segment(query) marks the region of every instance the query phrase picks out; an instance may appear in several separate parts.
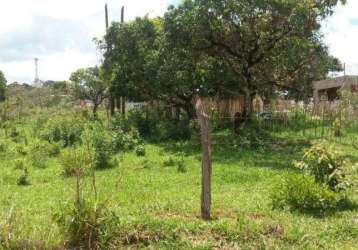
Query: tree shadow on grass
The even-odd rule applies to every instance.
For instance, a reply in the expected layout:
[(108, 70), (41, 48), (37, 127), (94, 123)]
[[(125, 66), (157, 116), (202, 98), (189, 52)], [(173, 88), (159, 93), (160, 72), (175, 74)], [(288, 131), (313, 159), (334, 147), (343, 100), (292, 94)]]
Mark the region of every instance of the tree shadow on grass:
[[(235, 135), (226, 133), (213, 135), (213, 147), (212, 151), (214, 165), (215, 163), (224, 164), (235, 164), (239, 163), (249, 167), (260, 167), (276, 169), (287, 169), (292, 168), (292, 160), (300, 158), (304, 149), (308, 148), (311, 144), (308, 140), (288, 138), (279, 139), (266, 136), (260, 145), (245, 145), (241, 144), (240, 138)], [(163, 149), (162, 150), (171, 154), (183, 154), (186, 156), (197, 156), (199, 161), (201, 154), (201, 146), (199, 138), (197, 136), (188, 141), (174, 142), (167, 142), (157, 143), (156, 145)]]
[(338, 201), (337, 206), (333, 208), (329, 209), (325, 211), (315, 210), (293, 210), (299, 214), (303, 214), (315, 217), (316, 218), (322, 219), (333, 216), (340, 212), (354, 211), (358, 211), (358, 203), (346, 197)]

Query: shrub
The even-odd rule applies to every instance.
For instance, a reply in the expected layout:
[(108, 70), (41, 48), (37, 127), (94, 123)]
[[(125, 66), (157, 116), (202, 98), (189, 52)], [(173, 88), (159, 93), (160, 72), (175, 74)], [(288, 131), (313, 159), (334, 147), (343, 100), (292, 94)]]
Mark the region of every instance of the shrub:
[(4, 143), (0, 142), (0, 155), (2, 153), (6, 153), (7, 149), (7, 145)]
[(351, 185), (346, 179), (345, 162), (338, 152), (332, 149), (327, 147), (321, 143), (315, 143), (312, 147), (305, 151), (304, 155), (301, 161), (295, 164), (297, 167), (306, 172), (314, 177), (316, 182), (328, 185), (331, 190), (335, 191), (339, 191), (347, 189)]
[(139, 144), (141, 140), (138, 131), (134, 129), (130, 130), (127, 132), (123, 131), (120, 127), (116, 129), (111, 131), (111, 136), (113, 148), (114, 151), (118, 152), (121, 150), (131, 150), (135, 148), (135, 146)]
[(266, 141), (271, 141), (271, 138), (269, 133), (265, 130), (261, 124), (261, 118), (252, 117), (247, 123), (247, 125), (241, 130), (237, 131), (238, 133), (238, 138), (236, 138), (240, 145), (240, 146), (250, 148), (259, 148), (264, 146)]
[(158, 135), (158, 120), (159, 122), (158, 115), (157, 115), (149, 110), (143, 111), (136, 110), (131, 112), (128, 116), (128, 120), (130, 124), (136, 128), (137, 128), (140, 135), (145, 138), (151, 138), (154, 136)]
[(142, 140), (140, 134), (138, 130), (134, 125), (133, 122), (128, 119), (121, 116), (116, 116), (112, 121), (110, 127), (110, 131), (112, 139), (113, 149), (117, 152), (121, 150), (133, 150), (136, 146), (140, 144)]
[(25, 169), (24, 167), (23, 172), (19, 177), (17, 180), (17, 185), (24, 186), (30, 185), (30, 183), (28, 179), (28, 171), (26, 167)]
[(80, 175), (80, 176), (84, 175), (88, 173), (90, 169), (92, 161), (92, 154), (85, 149), (83, 148), (70, 148), (63, 150), (63, 151), (60, 157), (60, 161), (62, 168), (62, 174), (67, 177)]
[(137, 156), (144, 156), (146, 155), (146, 151), (144, 146), (140, 145), (136, 147), (135, 152)]
[(111, 234), (111, 229), (115, 228), (113, 225), (117, 224), (118, 219), (115, 214), (109, 211), (104, 204), (100, 204), (88, 201), (82, 200), (79, 204), (75, 204), (64, 209), (60, 212), (54, 215), (54, 217), (59, 226), (65, 231), (68, 238), (67, 244), (70, 249), (107, 249), (106, 244)]
[(177, 171), (180, 173), (185, 173), (187, 172), (187, 168), (183, 159), (183, 157), (181, 160), (177, 162)]
[(111, 135), (106, 129), (103, 125), (98, 122), (96, 122), (86, 127), (82, 137), (82, 141), (87, 148), (92, 148), (94, 154), (93, 157), (93, 165), (95, 169), (103, 169), (111, 167), (110, 159), (114, 152), (113, 149), (113, 143)]
[(80, 141), (82, 132), (86, 121), (80, 116), (75, 117), (69, 114), (65, 115), (67, 116), (58, 117), (49, 120), (46, 124), (44, 128), (41, 133), (41, 137), (49, 142), (62, 142), (64, 147), (72, 146), (76, 143)]
[(121, 125), (123, 129), (130, 127), (137, 129), (141, 137), (149, 139), (158, 141), (167, 140), (183, 140), (190, 139), (191, 135), (191, 125), (189, 119), (183, 119), (179, 120), (173, 119), (168, 118), (150, 110), (140, 111), (137, 110), (129, 113), (126, 123), (122, 119), (122, 123), (126, 126)]
[(330, 190), (328, 186), (317, 183), (315, 181), (311, 176), (300, 175), (296, 175), (285, 178), (282, 183), (281, 183), (275, 187), (271, 196), (273, 208), (278, 209), (276, 208), (282, 209), (287, 208), (291, 210), (296, 210), (301, 212), (305, 212), (320, 213), (335, 209), (337, 206), (339, 201), (338, 197), (336, 193)]
[(48, 142), (39, 140), (35, 140), (30, 146), (29, 154), (28, 155), (33, 166), (39, 168), (46, 168), (50, 159), (48, 158), (56, 156), (60, 153), (60, 149), (58, 145), (56, 144), (51, 144)]

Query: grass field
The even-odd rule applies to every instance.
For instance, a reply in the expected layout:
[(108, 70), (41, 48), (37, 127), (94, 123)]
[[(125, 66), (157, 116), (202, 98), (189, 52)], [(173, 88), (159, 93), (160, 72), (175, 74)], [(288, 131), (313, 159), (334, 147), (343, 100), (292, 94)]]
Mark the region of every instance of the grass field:
[[(201, 169), (200, 146), (193, 141), (182, 143), (170, 142), (153, 144), (145, 143), (146, 156), (139, 157), (133, 151), (117, 155), (117, 167), (96, 172), (96, 183), (99, 199), (107, 205), (119, 218), (116, 240), (118, 244), (112, 248), (145, 249), (357, 249), (358, 235), (358, 209), (339, 211), (323, 217), (287, 211), (272, 210), (270, 194), (275, 183), (288, 175), (299, 175), (298, 171), (292, 167), (292, 161), (301, 157), (303, 149), (309, 146), (310, 141), (301, 140), (297, 134), (287, 132), (276, 135), (278, 139), (258, 149), (241, 148), (230, 145), (215, 145), (213, 152), (213, 184), (212, 191), (213, 221), (205, 222), (200, 219), (200, 181)], [(10, 150), (6, 154), (0, 153), (0, 236), (1, 242), (8, 241), (11, 249), (63, 249), (66, 239), (63, 232), (54, 220), (54, 215), (74, 201), (76, 180), (72, 177), (66, 178), (61, 175), (61, 165), (56, 157), (50, 159), (50, 164), (45, 168), (29, 167), (29, 186), (17, 186), (17, 179), (22, 172), (14, 168), (14, 159), (18, 156)], [(358, 158), (358, 152), (343, 139), (337, 146), (354, 161)], [(34, 119), (27, 119), (17, 125), (30, 141), (32, 137), (31, 127)], [(176, 166), (167, 163), (171, 159), (183, 159), (187, 172), (179, 172)], [(5, 137), (5, 132), (1, 129), (0, 138), (10, 149), (17, 145)], [(93, 193), (88, 186), (86, 197), (93, 197)], [(87, 186), (92, 182), (88, 176)]]

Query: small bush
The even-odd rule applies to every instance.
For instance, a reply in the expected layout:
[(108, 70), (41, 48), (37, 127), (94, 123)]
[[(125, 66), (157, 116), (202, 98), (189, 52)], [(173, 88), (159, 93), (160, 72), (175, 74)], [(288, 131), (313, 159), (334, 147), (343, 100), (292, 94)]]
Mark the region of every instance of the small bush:
[(12, 127), (10, 131), (9, 136), (13, 141), (17, 142), (17, 138), (20, 136), (20, 132), (16, 129), (18, 128)]
[(0, 143), (0, 155), (2, 153), (6, 153), (7, 149), (7, 145), (4, 143)]
[(92, 148), (94, 153), (93, 158), (93, 165), (95, 169), (104, 169), (108, 168), (112, 166), (110, 160), (114, 152), (113, 149), (113, 143), (111, 135), (106, 129), (103, 125), (97, 122), (85, 128), (85, 130), (83, 134), (82, 141), (85, 147)]
[(51, 157), (55, 156), (59, 154), (60, 150), (57, 145), (53, 145), (48, 142), (39, 140), (36, 140), (29, 146), (30, 148), (28, 156), (33, 166), (37, 168), (46, 168)]
[(146, 151), (144, 146), (140, 145), (136, 147), (135, 152), (137, 156), (144, 156), (146, 155)]
[(181, 160), (177, 162), (177, 171), (180, 173), (185, 173), (187, 172), (187, 168), (183, 159), (181, 159)]
[(23, 172), (19, 177), (17, 180), (17, 185), (24, 186), (30, 185), (30, 183), (28, 179), (28, 171), (26, 167), (25, 169), (24, 167)]
[(310, 149), (306, 150), (304, 155), (301, 161), (295, 164), (297, 167), (314, 177), (316, 182), (328, 185), (332, 191), (339, 191), (347, 189), (351, 184), (345, 179), (346, 175), (345, 162), (338, 152), (320, 143), (318, 143), (313, 145)]
[(63, 151), (60, 157), (60, 161), (62, 168), (62, 174), (67, 177), (80, 175), (81, 176), (82, 176), (88, 173), (90, 169), (92, 161), (92, 154), (87, 151), (87, 149), (81, 148), (70, 148), (63, 150)]
[(271, 196), (273, 208), (278, 209), (283, 209), (287, 208), (292, 211), (296, 210), (301, 212), (322, 213), (336, 208), (338, 204), (339, 200), (337, 194), (329, 189), (329, 187), (315, 182), (314, 178), (309, 176), (301, 175), (297, 175), (288, 177), (281, 183), (275, 187)]
[(84, 128), (85, 120), (80, 116), (75, 117), (69, 114), (65, 116), (58, 117), (49, 120), (46, 124), (44, 128), (41, 132), (41, 137), (49, 142), (62, 142), (64, 147), (69, 147), (80, 141), (82, 132)]
[(118, 219), (115, 214), (109, 211), (104, 204), (100, 204), (83, 200), (79, 203), (68, 207), (60, 212), (54, 215), (54, 217), (59, 226), (66, 232), (67, 239), (67, 246), (71, 249), (107, 249), (106, 244), (111, 236), (111, 233), (117, 225)]

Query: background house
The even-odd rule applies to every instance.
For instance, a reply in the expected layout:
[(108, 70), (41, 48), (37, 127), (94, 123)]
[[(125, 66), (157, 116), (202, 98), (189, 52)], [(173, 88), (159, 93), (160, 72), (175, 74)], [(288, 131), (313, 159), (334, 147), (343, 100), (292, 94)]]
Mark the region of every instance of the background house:
[(339, 91), (344, 89), (349, 90), (353, 92), (358, 92), (358, 76), (341, 76), (343, 77), (338, 77), (324, 80), (320, 81), (314, 82), (313, 86), (314, 92), (314, 100), (315, 104), (316, 104), (322, 101), (327, 101), (332, 102), (336, 100), (339, 100)]

